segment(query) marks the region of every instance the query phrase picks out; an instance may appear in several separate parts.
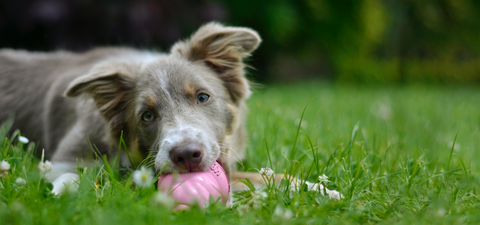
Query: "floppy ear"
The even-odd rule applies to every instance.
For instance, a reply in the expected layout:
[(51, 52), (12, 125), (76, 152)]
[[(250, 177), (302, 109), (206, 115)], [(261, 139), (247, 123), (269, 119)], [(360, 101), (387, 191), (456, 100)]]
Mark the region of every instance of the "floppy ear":
[(257, 32), (247, 28), (231, 27), (225, 27), (217, 23), (210, 23), (203, 26), (188, 40), (176, 43), (172, 48), (171, 52), (186, 58), (191, 61), (203, 60), (207, 66), (214, 70), (224, 82), (224, 84), (227, 88), (233, 101), (236, 102), (248, 97), (250, 93), (248, 82), (244, 75), (244, 68), (243, 59), (249, 56), (251, 52), (257, 48), (261, 40)]
[(121, 130), (125, 120), (125, 114), (124, 110), (126, 102), (127, 95), (133, 88), (135, 83), (134, 72), (135, 67), (126, 63), (115, 63), (109, 62), (100, 64), (92, 68), (90, 72), (73, 80), (66, 89), (65, 95), (69, 97), (75, 97), (83, 94), (86, 98), (93, 98), (97, 107), (101, 113), (108, 122), (112, 130)]

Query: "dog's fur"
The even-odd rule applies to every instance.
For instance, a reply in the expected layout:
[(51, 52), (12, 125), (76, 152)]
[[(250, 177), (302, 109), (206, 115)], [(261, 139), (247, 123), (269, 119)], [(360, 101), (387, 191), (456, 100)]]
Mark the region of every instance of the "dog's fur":
[[(248, 28), (226, 27), (216, 23), (210, 23), (201, 27), (190, 39), (176, 43), (168, 54), (124, 48), (99, 48), (83, 53), (74, 53), (62, 51), (51, 53), (39, 53), (9, 50), (0, 50), (0, 122), (14, 117), (13, 129), (20, 129), (23, 135), (38, 142), (40, 149), (45, 149), (45, 158), (53, 162), (54, 170), (47, 176), (54, 184), (53, 193), (61, 193), (67, 185), (71, 184), (79, 177), (76, 173), (77, 160), (90, 161), (94, 154), (90, 141), (102, 154), (111, 155), (116, 154), (121, 134), (130, 152), (135, 151), (158, 171), (169, 161), (163, 172), (168, 174), (173, 171), (186, 172), (205, 170), (217, 160), (232, 180), (248, 177), (258, 185), (264, 182), (258, 173), (232, 173), (235, 169), (233, 158), (240, 159), (245, 148), (245, 101), (250, 95), (249, 83), (245, 77), (243, 60), (260, 45), (261, 39), (256, 32)], [(189, 161), (177, 162), (171, 152), (183, 152), (193, 150), (202, 156), (194, 163)], [(205, 103), (197, 99), (201, 94), (210, 98)], [(125, 165), (128, 161), (125, 156), (121, 156)], [(277, 176), (278, 184), (283, 176)], [(146, 114), (149, 121), (144, 121)], [(234, 185), (233, 189), (240, 188)]]
[[(216, 23), (209, 23), (200, 28), (190, 39), (176, 43), (168, 54), (124, 48), (100, 48), (80, 54), (62, 51), (51, 53), (39, 53), (9, 50), (0, 50), (0, 121), (15, 117), (13, 129), (20, 129), (23, 135), (38, 142), (40, 149), (45, 149), (45, 158), (52, 161), (56, 170), (49, 178), (53, 180), (64, 173), (74, 172), (77, 158), (86, 161), (94, 156), (89, 140), (104, 154), (111, 155), (117, 151), (121, 133), (130, 151), (137, 150), (144, 157), (151, 153), (151, 160), (158, 172), (170, 160), (172, 149), (184, 146), (193, 146), (201, 152), (201, 161), (197, 166), (170, 163), (163, 171), (169, 173), (175, 170), (182, 172), (204, 170), (218, 160), (230, 177), (233, 167), (232, 154), (241, 155), (245, 147), (245, 100), (250, 94), (249, 83), (245, 77), (243, 59), (259, 46), (261, 39), (256, 32), (248, 28), (226, 27)], [(198, 103), (197, 98), (202, 93), (210, 97), (205, 103)], [(141, 119), (148, 112), (155, 117), (147, 122)]]

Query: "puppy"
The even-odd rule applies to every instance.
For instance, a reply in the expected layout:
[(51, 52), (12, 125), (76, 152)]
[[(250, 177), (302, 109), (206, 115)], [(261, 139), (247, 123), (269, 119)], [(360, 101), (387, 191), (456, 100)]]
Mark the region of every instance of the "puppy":
[[(207, 170), (216, 160), (220, 163), (230, 179), (250, 178), (258, 183), (264, 182), (258, 174), (234, 173), (233, 154), (241, 156), (245, 148), (245, 101), (250, 95), (249, 83), (245, 77), (243, 60), (260, 45), (261, 39), (255, 31), (247, 28), (223, 26), (217, 23), (210, 23), (203, 26), (187, 40), (176, 42), (168, 54), (124, 48), (99, 48), (83, 53), (74, 53), (62, 51), (51, 53), (42, 53), (8, 50), (0, 50), (0, 122), (14, 116), (13, 129), (20, 129), (23, 135), (39, 143), (39, 149), (45, 149), (45, 158), (53, 162), (54, 169), (47, 177), (54, 185), (53, 193), (60, 193), (78, 178), (76, 172), (77, 160), (88, 162), (95, 158), (92, 145), (102, 153), (110, 157), (118, 152), (120, 137), (124, 139), (129, 153), (141, 156), (147, 165), (154, 165), (156, 172), (167, 164), (163, 172), (168, 173), (175, 171), (182, 173)], [(122, 163), (127, 165), (128, 161), (122, 150)]]
[(80, 54), (62, 51), (51, 53), (38, 53), (9, 50), (0, 50), (0, 122), (14, 116), (13, 129), (20, 129), (25, 136), (38, 142), (40, 149), (45, 149), (45, 157), (54, 163), (54, 171), (48, 177), (54, 182), (54, 192), (61, 192), (64, 183), (68, 184), (78, 177), (74, 174), (77, 160), (89, 161), (94, 158), (90, 142), (103, 154), (112, 155), (117, 152), (120, 135), (124, 139), (129, 150), (135, 150), (153, 164), (157, 172), (169, 161), (163, 172), (170, 173), (175, 170), (183, 173), (206, 170), (217, 160), (231, 177), (232, 167), (231, 149), (240, 155), (245, 148), (245, 100), (250, 96), (249, 83), (245, 77), (243, 59), (257, 48), (262, 40), (256, 32), (248, 28), (226, 27), (216, 23), (210, 23), (201, 27), (190, 39), (176, 43), (168, 54), (124, 48), (100, 48)]

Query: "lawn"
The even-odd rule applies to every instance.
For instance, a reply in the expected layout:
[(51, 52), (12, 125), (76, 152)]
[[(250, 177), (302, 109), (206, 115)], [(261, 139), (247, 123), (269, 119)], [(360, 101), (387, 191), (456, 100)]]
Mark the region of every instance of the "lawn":
[[(317, 182), (319, 176), (325, 173), (329, 178), (328, 188), (340, 191), (345, 196), (341, 201), (330, 200), (316, 191), (309, 191), (304, 188), (292, 192), (284, 191), (285, 181), (280, 188), (268, 186), (261, 190), (241, 192), (235, 195), (236, 200), (231, 208), (213, 202), (203, 210), (193, 206), (189, 212), (171, 210), (167, 203), (157, 200), (155, 187), (141, 189), (132, 184), (131, 176), (121, 177), (115, 168), (89, 168), (82, 174), (79, 191), (56, 196), (49, 193), (50, 186), (37, 170), (38, 159), (30, 157), (35, 148), (33, 143), (23, 144), (17, 141), (19, 133), (11, 132), (5, 139), (5, 132), (0, 132), (0, 161), (5, 160), (12, 166), (0, 181), (0, 224), (212, 224), (238, 223), (243, 224), (320, 224), (324, 223), (335, 224), (379, 223), (386, 224), (441, 224), (480, 223), (480, 201), (479, 197), (480, 165), (476, 159), (480, 157), (480, 89), (476, 87), (414, 86), (357, 86), (311, 83), (272, 85), (255, 89), (253, 97), (248, 101), (250, 109), (248, 118), (249, 144), (244, 160), (238, 163), (238, 169), (254, 172), (263, 167), (269, 167), (278, 173), (288, 173), (312, 182)], [(18, 177), (25, 179), (26, 184), (16, 182)], [(258, 198), (260, 192), (266, 192), (266, 198)]]

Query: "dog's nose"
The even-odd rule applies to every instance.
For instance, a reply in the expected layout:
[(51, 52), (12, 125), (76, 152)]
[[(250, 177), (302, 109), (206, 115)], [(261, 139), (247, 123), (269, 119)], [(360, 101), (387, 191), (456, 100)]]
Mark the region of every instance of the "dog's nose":
[(183, 145), (177, 146), (171, 149), (170, 153), (170, 157), (174, 164), (175, 163), (180, 169), (184, 169), (188, 171), (198, 171), (200, 162), (202, 161), (202, 149), (200, 145), (196, 143), (191, 143)]

